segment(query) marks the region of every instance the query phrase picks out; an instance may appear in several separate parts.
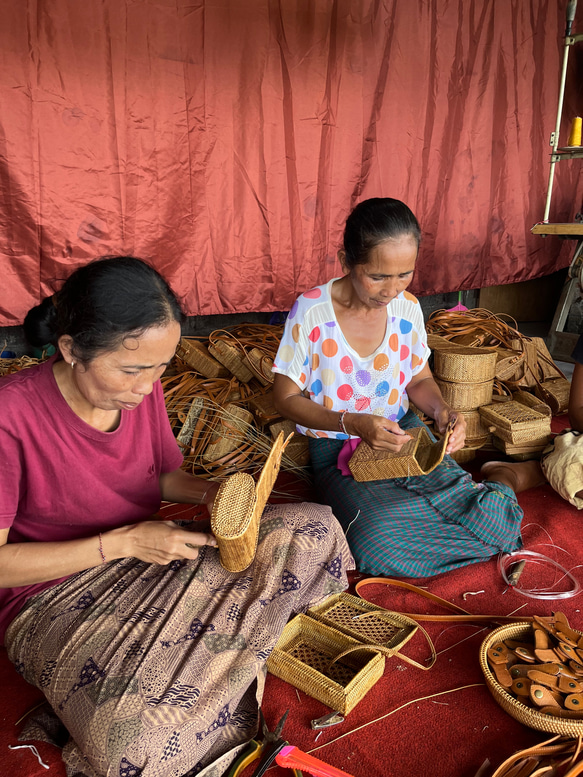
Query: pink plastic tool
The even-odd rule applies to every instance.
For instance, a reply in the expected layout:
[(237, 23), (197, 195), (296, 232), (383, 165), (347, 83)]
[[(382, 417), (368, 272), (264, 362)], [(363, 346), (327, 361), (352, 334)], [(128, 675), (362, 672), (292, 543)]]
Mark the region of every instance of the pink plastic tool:
[(275, 760), (277, 764), (285, 768), (295, 768), (308, 773), (314, 777), (353, 777), (353, 776), (322, 761), (310, 755), (303, 752), (294, 746), (287, 745), (276, 755)]

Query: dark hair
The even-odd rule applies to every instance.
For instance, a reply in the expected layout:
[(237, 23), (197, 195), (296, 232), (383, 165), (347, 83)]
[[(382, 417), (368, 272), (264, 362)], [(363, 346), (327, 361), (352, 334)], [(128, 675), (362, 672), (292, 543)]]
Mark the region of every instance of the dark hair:
[(391, 198), (372, 198), (359, 203), (350, 214), (346, 222), (344, 234), (344, 243), (345, 259), (348, 269), (353, 269), (356, 265), (368, 263), (370, 250), (379, 244), (389, 239), (394, 239), (410, 235), (419, 245), (421, 238), (421, 229), (415, 216), (408, 206), (399, 200)]
[(111, 256), (95, 260), (73, 272), (59, 291), (28, 312), (24, 322), (24, 332), (30, 344), (39, 347), (49, 344), (56, 345), (60, 336), (69, 335), (73, 341), (73, 352), (78, 361), (87, 362), (100, 353), (116, 349), (129, 334), (136, 335), (150, 328), (174, 321), (182, 324), (184, 315), (172, 290), (159, 273), (142, 260), (129, 256)]

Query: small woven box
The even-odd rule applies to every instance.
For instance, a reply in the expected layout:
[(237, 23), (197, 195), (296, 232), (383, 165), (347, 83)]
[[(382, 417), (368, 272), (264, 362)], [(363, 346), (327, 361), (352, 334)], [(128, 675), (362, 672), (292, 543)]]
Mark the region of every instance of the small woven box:
[(512, 400), (507, 402), (490, 404), (479, 408), (479, 412), (487, 426), (492, 430), (494, 435), (511, 444), (543, 445), (550, 440), (551, 432), (551, 421), (549, 417), (519, 402)]
[(382, 609), (358, 597), (343, 592), (331, 596), (309, 609), (308, 614), (330, 627), (335, 628), (365, 644), (382, 645), (388, 649), (396, 651), (403, 647), (414, 635), (418, 629), (418, 623), (398, 613)]
[(224, 377), (229, 375), (227, 368), (213, 357), (203, 343), (195, 339), (182, 337), (177, 347), (176, 354), (181, 359), (198, 372), (204, 376), (210, 378)]
[[(332, 709), (346, 716), (382, 676), (385, 664), (385, 657), (373, 649), (360, 645), (359, 641), (306, 615), (299, 614), (286, 625), (278, 642), (267, 661), (267, 669), (274, 675), (293, 685)], [(351, 650), (348, 654), (340, 656), (347, 650)]]
[(383, 451), (375, 450), (363, 441), (357, 447), (348, 464), (350, 470), (355, 480), (361, 482), (412, 476), (418, 476), (427, 474), (437, 467), (444, 457), (449, 433), (436, 442), (432, 442), (424, 427), (415, 427), (405, 430), (412, 439), (404, 445), (399, 452)]

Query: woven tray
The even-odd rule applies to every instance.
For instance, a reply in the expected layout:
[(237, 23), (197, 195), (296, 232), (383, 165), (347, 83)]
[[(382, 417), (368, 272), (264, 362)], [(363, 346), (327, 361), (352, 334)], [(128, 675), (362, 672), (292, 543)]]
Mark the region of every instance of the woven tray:
[(278, 474), (282, 455), (287, 443), (282, 432), (273, 444), (256, 484), (249, 473), (236, 473), (221, 484), (214, 502), (211, 518), (211, 529), (217, 540), (222, 566), (230, 572), (241, 572), (252, 563), (256, 551), (260, 519)]
[(364, 441), (360, 443), (349, 461), (348, 465), (355, 480), (361, 482), (400, 477), (418, 476), (427, 474), (437, 467), (443, 459), (449, 437), (449, 433), (436, 442), (432, 442), (424, 427), (416, 427), (405, 430), (412, 439), (404, 445), (398, 453), (387, 451), (374, 450)]
[(479, 383), (457, 383), (445, 381), (436, 377), (435, 380), (439, 387), (444, 399), (453, 409), (462, 411), (469, 410), (474, 410), (483, 405), (491, 403), (494, 384), (494, 380), (489, 380)]
[(487, 651), (497, 642), (509, 639), (519, 641), (534, 642), (532, 625), (526, 623), (519, 623), (500, 627), (491, 632), (481, 645), (479, 657), (480, 665), (488, 687), (497, 703), (510, 715), (524, 725), (540, 731), (571, 737), (578, 737), (583, 735), (583, 720), (574, 720), (555, 717), (543, 713), (520, 702), (509, 693), (496, 679), (487, 661)]
[(551, 430), (551, 421), (549, 417), (526, 405), (516, 401), (512, 400), (507, 402), (490, 404), (479, 408), (479, 412), (485, 423), (494, 434), (509, 443), (518, 444), (544, 445), (550, 438)]
[(480, 383), (494, 379), (497, 359), (497, 355), (495, 349), (483, 349), (458, 346), (434, 351), (434, 374), (441, 379), (456, 383)]
[[(268, 671), (303, 691), (332, 709), (344, 715), (348, 714), (382, 676), (385, 664), (384, 655), (360, 645), (359, 641), (306, 615), (299, 614), (286, 625), (276, 646), (267, 661)], [(337, 660), (333, 660), (349, 648), (359, 648)]]

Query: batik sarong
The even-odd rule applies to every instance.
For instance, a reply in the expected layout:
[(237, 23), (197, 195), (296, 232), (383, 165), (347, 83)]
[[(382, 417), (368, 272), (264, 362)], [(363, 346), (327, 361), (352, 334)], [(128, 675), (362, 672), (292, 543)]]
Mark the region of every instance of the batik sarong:
[(233, 575), (220, 566), (218, 548), (204, 547), (196, 561), (177, 561), (165, 566), (148, 564), (132, 558), (111, 562), (78, 574), (31, 599), (7, 630), (6, 645), (9, 656), (26, 680), (41, 689), (71, 736), (62, 753), (69, 774), (96, 777), (182, 777), (188, 774), (221, 777), (244, 744), (256, 733), (258, 704), (262, 696), (266, 661), (290, 616), (347, 586), (346, 571), (354, 566), (340, 526), (328, 507), (305, 503), (297, 505), (269, 505), (261, 521), (256, 561), (247, 570)]

